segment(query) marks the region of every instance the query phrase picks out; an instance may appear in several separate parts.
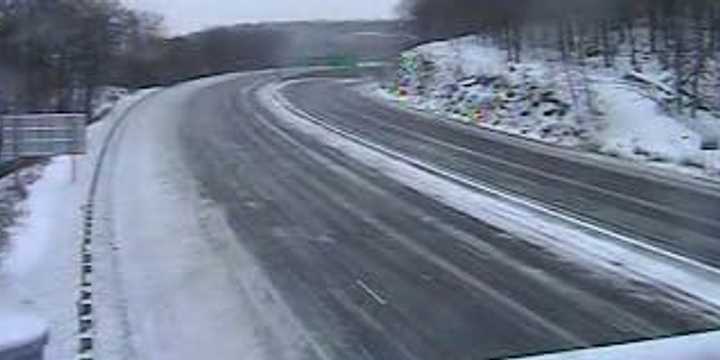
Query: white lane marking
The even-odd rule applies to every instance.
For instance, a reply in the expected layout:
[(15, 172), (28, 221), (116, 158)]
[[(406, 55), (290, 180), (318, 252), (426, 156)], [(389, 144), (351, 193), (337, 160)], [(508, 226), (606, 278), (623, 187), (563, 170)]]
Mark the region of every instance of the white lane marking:
[(384, 298), (377, 293), (361, 280), (357, 280), (356, 283), (372, 298), (381, 305), (387, 305), (388, 303)]

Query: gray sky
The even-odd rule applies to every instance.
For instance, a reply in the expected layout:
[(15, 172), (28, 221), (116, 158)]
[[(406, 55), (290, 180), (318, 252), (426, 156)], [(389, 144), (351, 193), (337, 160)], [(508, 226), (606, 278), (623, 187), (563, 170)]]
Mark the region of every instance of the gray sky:
[(249, 22), (286, 20), (337, 19), (363, 19), (390, 18), (395, 16), (394, 10), (400, 0), (123, 0), (128, 6), (138, 9), (154, 11), (165, 16), (167, 29), (173, 34), (181, 34), (216, 25), (226, 25)]

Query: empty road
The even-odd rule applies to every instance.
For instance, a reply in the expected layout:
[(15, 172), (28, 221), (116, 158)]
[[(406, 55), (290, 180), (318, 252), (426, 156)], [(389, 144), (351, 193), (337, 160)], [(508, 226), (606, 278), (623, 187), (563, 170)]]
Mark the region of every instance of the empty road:
[[(197, 90), (182, 106), (174, 123), (184, 161), (200, 185), (199, 192), (222, 206), (236, 241), (248, 249), (310, 336), (303, 356), (310, 359), (495, 359), (575, 349), (717, 329), (720, 324), (720, 309), (696, 295), (685, 297), (682, 291), (632, 279), (625, 281), (544, 248), (508, 229), (461, 210), (382, 171), (368, 161), (339, 150), (320, 137), (302, 131), (267, 101), (268, 84), (283, 84), (288, 73), (268, 72), (230, 78)], [(540, 146), (413, 115), (359, 95), (351, 82), (295, 74), (276, 93), (314, 123), (346, 133), (387, 150), (435, 167), (445, 173), (506, 192), (553, 211), (634, 239), (703, 267), (711, 271), (719, 264), (720, 196), (710, 187), (645, 175), (588, 160), (569, 160)]]

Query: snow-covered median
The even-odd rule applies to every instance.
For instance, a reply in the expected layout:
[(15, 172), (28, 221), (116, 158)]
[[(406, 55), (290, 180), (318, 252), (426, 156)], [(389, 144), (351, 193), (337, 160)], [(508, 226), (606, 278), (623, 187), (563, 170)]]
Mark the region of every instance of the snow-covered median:
[(589, 66), (585, 69), (540, 57), (530, 57), (520, 64), (509, 64), (503, 52), (480, 37), (468, 37), (426, 44), (408, 51), (401, 56), (395, 78), (390, 82), (376, 88), (375, 95), (403, 106), (433, 113), (439, 116), (559, 146), (568, 146), (670, 169), (699, 177), (720, 176), (720, 152), (703, 150), (701, 144), (720, 139), (720, 119), (708, 111), (700, 111), (694, 119), (689, 114), (677, 115), (670, 110), (666, 92), (673, 90), (664, 81), (663, 73), (652, 63), (647, 64), (645, 75), (621, 67), (611, 69)]

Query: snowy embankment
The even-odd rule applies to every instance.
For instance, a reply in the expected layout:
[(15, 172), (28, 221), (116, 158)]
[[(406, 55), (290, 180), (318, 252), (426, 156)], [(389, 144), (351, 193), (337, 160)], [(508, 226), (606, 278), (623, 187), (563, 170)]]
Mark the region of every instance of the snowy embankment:
[(607, 69), (590, 65), (585, 69), (555, 61), (530, 60), (517, 64), (508, 64), (504, 53), (479, 37), (472, 36), (423, 45), (402, 54), (394, 80), (377, 88), (377, 94), (384, 98), (415, 109), (546, 143), (571, 147), (669, 168), (697, 176), (720, 175), (719, 154), (701, 150), (702, 141), (720, 137), (720, 120), (709, 112), (701, 112), (696, 118), (675, 115), (667, 109), (667, 91), (672, 91), (664, 82), (663, 73), (650, 63), (643, 74), (620, 68)]
[[(90, 179), (103, 141), (111, 126), (124, 110), (145, 96), (148, 92), (139, 92), (120, 101), (112, 112), (102, 121), (91, 126), (88, 131), (88, 154), (76, 158), (76, 180), (72, 175), (72, 158), (66, 156), (54, 158), (45, 168), (39, 170), (40, 178), (28, 187), (28, 199), (20, 205), (22, 217), (10, 230), (10, 243), (6, 252), (0, 255), (0, 310), (5, 313), (32, 313), (48, 321), (51, 333), (50, 342), (47, 349), (48, 359), (69, 359), (75, 357), (77, 345), (75, 334), (77, 330), (76, 307), (79, 272), (78, 251), (81, 238), (81, 215), (80, 208), (85, 199)], [(13, 327), (8, 333), (20, 334), (21, 328)], [(0, 324), (6, 319), (0, 315)]]

